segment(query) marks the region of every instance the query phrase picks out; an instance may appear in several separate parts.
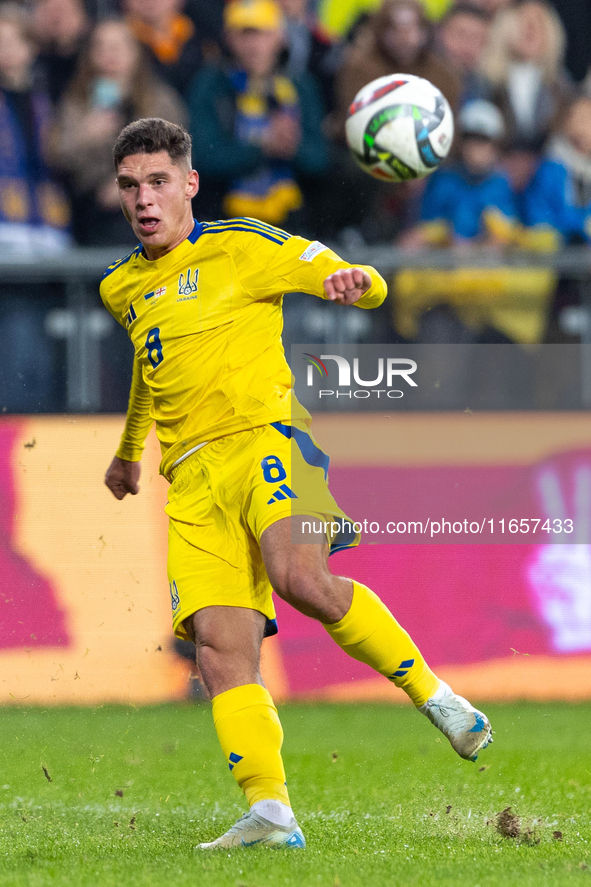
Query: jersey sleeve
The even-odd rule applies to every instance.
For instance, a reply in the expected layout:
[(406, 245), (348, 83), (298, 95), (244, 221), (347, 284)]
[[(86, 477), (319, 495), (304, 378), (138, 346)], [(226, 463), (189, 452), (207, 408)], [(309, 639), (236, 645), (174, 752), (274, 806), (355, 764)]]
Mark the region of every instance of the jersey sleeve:
[(151, 402), (151, 397), (148, 387), (143, 378), (142, 369), (138, 360), (134, 357), (132, 380), (125, 426), (116, 455), (121, 459), (133, 462), (140, 461), (145, 446), (145, 442), (153, 422), (150, 412)]
[(342, 259), (333, 251), (318, 241), (311, 242), (297, 236), (292, 236), (280, 243), (250, 233), (241, 243), (236, 243), (233, 258), (243, 287), (252, 300), (263, 300), (291, 292), (303, 292), (326, 299), (323, 283), (326, 277), (340, 269), (360, 268), (367, 272), (371, 279), (371, 287), (355, 305), (367, 309), (378, 307), (387, 296), (387, 283), (373, 267), (364, 265), (352, 265)]
[(100, 296), (104, 306), (106, 309), (120, 325), (126, 328), (126, 322), (125, 318), (119, 310), (116, 304), (117, 300), (115, 296), (116, 291), (112, 285), (110, 280), (104, 279), (103, 280), (100, 285), (99, 290)]

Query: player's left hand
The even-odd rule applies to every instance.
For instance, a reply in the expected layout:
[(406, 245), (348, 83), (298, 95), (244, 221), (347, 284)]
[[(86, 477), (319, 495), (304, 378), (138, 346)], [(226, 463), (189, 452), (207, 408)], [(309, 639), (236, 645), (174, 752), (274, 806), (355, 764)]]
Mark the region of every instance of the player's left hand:
[(371, 286), (371, 279), (368, 273), (360, 268), (353, 268), (351, 269), (341, 269), (328, 276), (324, 281), (324, 290), (328, 301), (332, 301), (338, 304), (347, 305), (351, 305), (358, 301)]

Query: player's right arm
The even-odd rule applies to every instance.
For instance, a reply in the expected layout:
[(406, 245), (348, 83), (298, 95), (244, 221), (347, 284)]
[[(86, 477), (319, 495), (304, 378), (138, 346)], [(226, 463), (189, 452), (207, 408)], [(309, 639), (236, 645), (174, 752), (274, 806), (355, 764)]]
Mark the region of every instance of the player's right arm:
[[(234, 243), (234, 260), (244, 288), (253, 299), (265, 299), (275, 297), (278, 293), (301, 292), (312, 294), (326, 300), (367, 309), (378, 307), (387, 296), (387, 284), (374, 267), (348, 264), (322, 243), (309, 241), (297, 236), (291, 236), (278, 229), (258, 223), (261, 230), (248, 235), (250, 242), (245, 238), (244, 243), (238, 241)], [(245, 226), (251, 220), (245, 220)]]
[(153, 420), (150, 414), (151, 396), (143, 377), (141, 366), (136, 358), (134, 358), (133, 373), (126, 421), (120, 444), (113, 460), (106, 473), (105, 484), (117, 499), (122, 500), (127, 493), (135, 495), (139, 492), (140, 462), (148, 433), (151, 427)]

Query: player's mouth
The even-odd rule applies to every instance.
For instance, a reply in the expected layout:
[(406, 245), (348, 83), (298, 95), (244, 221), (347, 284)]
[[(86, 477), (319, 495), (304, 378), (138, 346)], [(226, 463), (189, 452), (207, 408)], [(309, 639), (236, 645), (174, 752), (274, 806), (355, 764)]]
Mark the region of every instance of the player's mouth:
[(159, 218), (146, 216), (144, 217), (138, 218), (138, 224), (142, 233), (145, 234), (151, 234), (157, 231), (160, 224)]

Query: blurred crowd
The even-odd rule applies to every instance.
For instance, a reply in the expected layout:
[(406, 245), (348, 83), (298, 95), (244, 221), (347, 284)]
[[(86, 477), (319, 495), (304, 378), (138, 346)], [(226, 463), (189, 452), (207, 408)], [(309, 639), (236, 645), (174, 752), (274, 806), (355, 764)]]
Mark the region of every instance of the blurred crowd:
[[(350, 229), (367, 243), (400, 237), (407, 246), (442, 239), (492, 243), (522, 236), (511, 223), (551, 228), (562, 241), (587, 241), (591, 202), (591, 9), (586, 0), (519, 0), (171, 0), (15, 0), (0, 3), (0, 106), (2, 141), (0, 160), (0, 241), (51, 249), (72, 240), (85, 245), (132, 243), (133, 237), (120, 215), (111, 162), (111, 144), (122, 126), (139, 116), (161, 116), (189, 127), (194, 140), (194, 162), (204, 178), (196, 209), (203, 218), (249, 215), (316, 236), (335, 237)], [(440, 88), (456, 113), (459, 131), (452, 159), (427, 185), (414, 183), (393, 188), (370, 180), (353, 165), (344, 143), (344, 121), (355, 92), (375, 77), (398, 72), (424, 76)], [(461, 187), (463, 200), (445, 199)]]
[[(53, 252), (70, 244), (126, 246), (135, 240), (120, 212), (111, 159), (113, 139), (124, 124), (142, 116), (161, 116), (189, 127), (194, 141), (194, 164), (203, 176), (195, 211), (201, 219), (250, 215), (302, 234), (348, 244), (388, 242), (414, 249), (452, 246), (468, 255), (471, 248), (546, 250), (591, 240), (591, 4), (586, 0), (176, 0), (13, 0), (0, 3), (0, 245), (35, 252)], [(450, 159), (426, 181), (393, 186), (374, 181), (355, 165), (345, 145), (344, 124), (349, 106), (358, 89), (377, 76), (402, 72), (426, 77), (442, 90), (456, 114), (457, 134)], [(408, 272), (398, 275), (394, 288), (393, 324), (400, 338), (423, 341), (540, 341), (546, 335), (549, 301), (556, 286), (546, 277), (524, 280), (511, 275), (483, 278), (475, 271), (467, 276)], [(527, 311), (511, 310), (515, 291), (527, 292)], [(499, 296), (490, 310), (491, 286)]]

